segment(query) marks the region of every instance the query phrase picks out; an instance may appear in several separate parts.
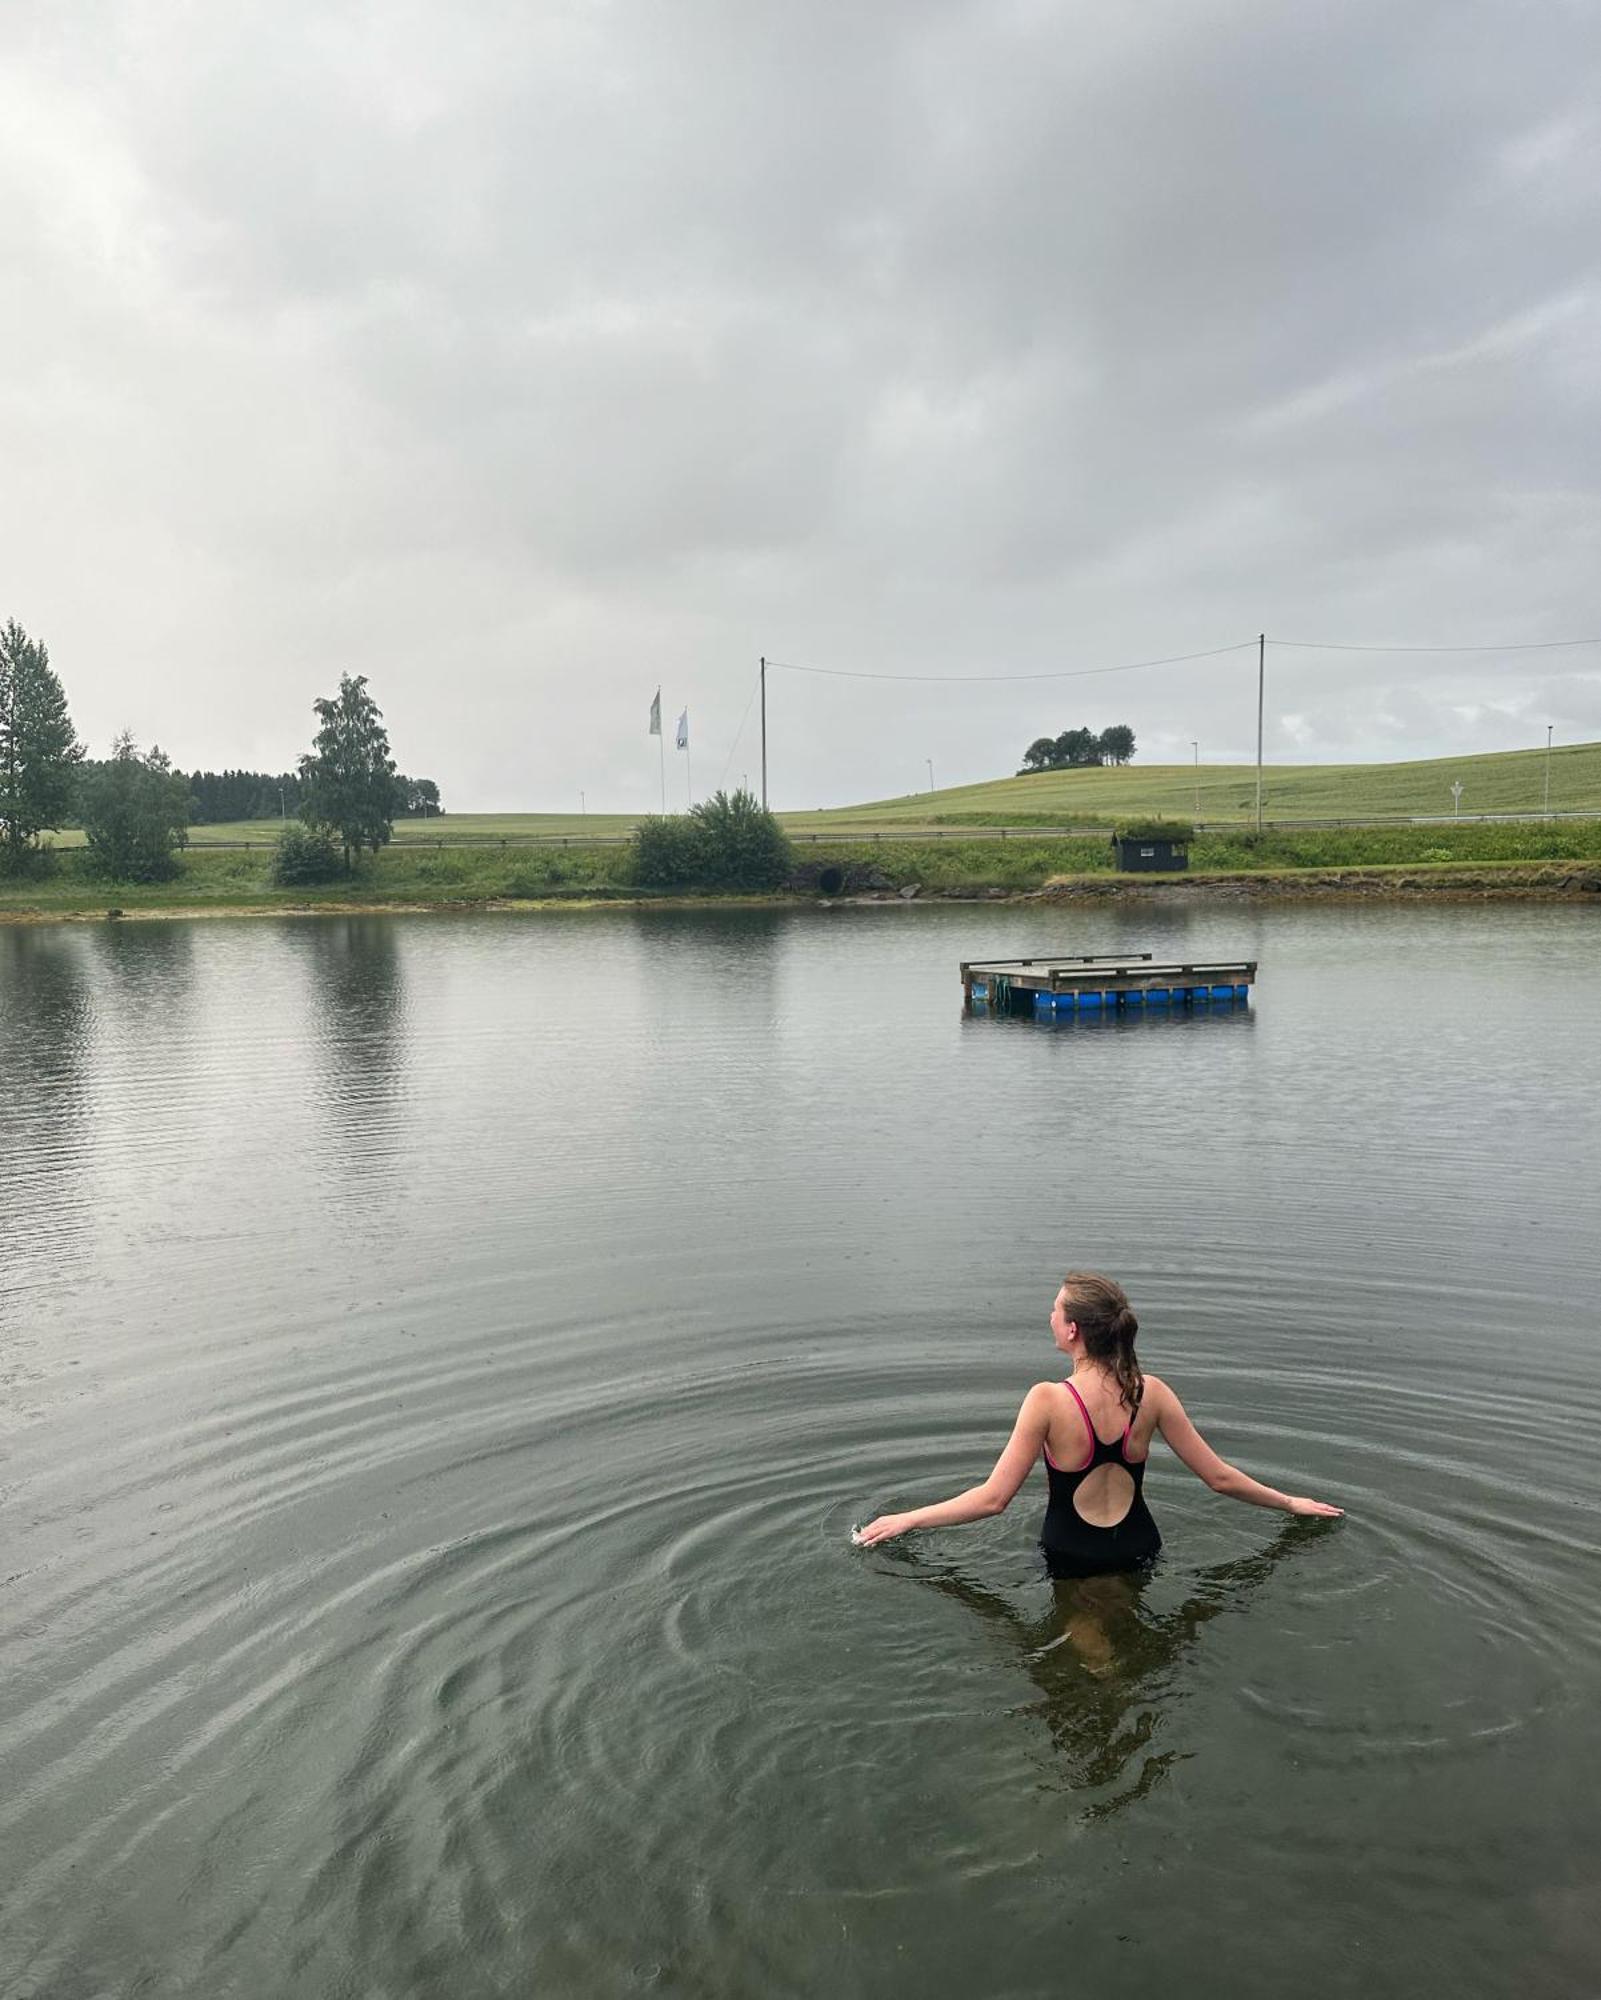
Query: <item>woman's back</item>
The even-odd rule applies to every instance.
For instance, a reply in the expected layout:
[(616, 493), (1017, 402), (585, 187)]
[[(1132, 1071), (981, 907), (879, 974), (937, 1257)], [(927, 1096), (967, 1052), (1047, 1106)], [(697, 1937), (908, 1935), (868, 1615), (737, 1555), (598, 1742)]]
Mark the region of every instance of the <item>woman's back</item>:
[(1049, 1500), (1040, 1542), (1053, 1576), (1081, 1576), (1131, 1569), (1150, 1562), (1160, 1550), (1162, 1539), (1143, 1496), (1143, 1478), (1156, 1416), (1143, 1405), (1132, 1411), (1120, 1386), (1100, 1369), (1081, 1369), (1073, 1380), (1049, 1386), (1050, 1412), (1044, 1449), (1049, 1485)]

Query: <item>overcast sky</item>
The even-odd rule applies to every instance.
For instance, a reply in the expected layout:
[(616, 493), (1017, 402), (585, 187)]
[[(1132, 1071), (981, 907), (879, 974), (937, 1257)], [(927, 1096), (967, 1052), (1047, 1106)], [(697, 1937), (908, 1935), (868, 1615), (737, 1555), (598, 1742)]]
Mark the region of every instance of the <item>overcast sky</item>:
[[(758, 658), (878, 674), (1048, 674), (1269, 638), (1431, 645), (1601, 636), (1601, 8), (1574, 4), (1042, 4), (1042, 0), (687, 0), (550, 4), (8, 0), (0, 10), (0, 609), (44, 641), (97, 755), (124, 725), (186, 766), (289, 766), (342, 670), (368, 674), (403, 769), (434, 776), (459, 810), (639, 809), (659, 796), (646, 709), (659, 682), (668, 726), (687, 703), (695, 793), (759, 769), (752, 691)], [(940, 686), (774, 672), (769, 690), (772, 802), (797, 808), (914, 790), (1006, 774), (1037, 734), (1129, 721), (1143, 762), (1254, 755), (1255, 653), (1074, 680)], [(1268, 759), (1390, 759), (1601, 737), (1601, 647), (1512, 655), (1277, 653), (1269, 646)], [(669, 803), (684, 798), (685, 760), (668, 744)]]

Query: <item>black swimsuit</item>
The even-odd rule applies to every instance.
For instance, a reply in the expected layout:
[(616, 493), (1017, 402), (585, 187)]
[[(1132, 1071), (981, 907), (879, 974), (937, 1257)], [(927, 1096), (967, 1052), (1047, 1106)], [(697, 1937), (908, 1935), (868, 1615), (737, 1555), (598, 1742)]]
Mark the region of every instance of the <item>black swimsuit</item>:
[[(1049, 1501), (1040, 1539), (1050, 1574), (1054, 1577), (1078, 1577), (1130, 1570), (1150, 1562), (1161, 1549), (1161, 1536), (1142, 1494), (1145, 1460), (1127, 1457), (1129, 1427), (1110, 1445), (1097, 1437), (1086, 1404), (1070, 1380), (1065, 1385), (1078, 1403), (1088, 1436), (1090, 1455), (1080, 1467), (1068, 1471), (1052, 1461), (1048, 1445), (1044, 1451), (1049, 1481)], [(1103, 1527), (1086, 1521), (1073, 1503), (1080, 1484), (1098, 1465), (1120, 1464), (1132, 1478), (1135, 1493), (1128, 1511), (1116, 1524)]]

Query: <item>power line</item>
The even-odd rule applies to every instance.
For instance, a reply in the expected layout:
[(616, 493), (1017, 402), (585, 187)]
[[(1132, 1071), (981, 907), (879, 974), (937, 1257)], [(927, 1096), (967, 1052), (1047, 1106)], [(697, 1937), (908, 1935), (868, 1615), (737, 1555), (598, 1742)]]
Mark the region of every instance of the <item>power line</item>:
[(1256, 647), (1259, 641), (1253, 639), (1193, 653), (1090, 669), (1060, 670), (1038, 673), (974, 675), (951, 675), (903, 674), (819, 667), (767, 659), (768, 667), (817, 675), (896, 682), (916, 682), (937, 684), (1027, 682), (1108, 675), (1210, 658)]
[(718, 789), (723, 789), (734, 754), (737, 749), (749, 716), (760, 681), (759, 673), (752, 685), (751, 693), (732, 742), (719, 782)]
[(1448, 653), (1517, 652), (1601, 645), (1601, 638), (1583, 638), (1503, 644), (1448, 645), (1382, 645), (1333, 642), (1301, 642), (1278, 639), (1269, 636), (1268, 645), (1305, 650), (1334, 650), (1376, 653)]

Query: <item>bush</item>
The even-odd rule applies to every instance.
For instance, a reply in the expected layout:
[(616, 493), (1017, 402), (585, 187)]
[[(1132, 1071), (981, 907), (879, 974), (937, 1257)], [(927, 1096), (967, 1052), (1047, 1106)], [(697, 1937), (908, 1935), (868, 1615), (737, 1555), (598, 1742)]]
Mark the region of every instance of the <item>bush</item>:
[(180, 872), (176, 853), (188, 843), (188, 782), (171, 768), (169, 759), (156, 746), (143, 755), (126, 731), (115, 741), (112, 758), (85, 772), (81, 784), (81, 812), (90, 872), (117, 881), (150, 883), (171, 880)]
[(58, 866), (56, 851), (53, 847), (30, 843), (16, 844), (8, 840), (0, 840), (0, 880), (21, 882), (46, 880), (56, 875)]
[(699, 823), (710, 881), (716, 887), (757, 891), (775, 889), (783, 884), (796, 865), (790, 840), (773, 814), (761, 806), (752, 794), (741, 789), (730, 795), (720, 791), (692, 809), (690, 817)]
[(631, 873), (636, 884), (649, 887), (685, 887), (754, 891), (780, 888), (794, 869), (794, 856), (790, 841), (775, 817), (745, 790), (729, 795), (720, 791), (682, 816), (646, 819), (636, 828), (631, 848)]
[(702, 833), (698, 822), (689, 816), (649, 817), (640, 822), (634, 832), (630, 848), (631, 874), (637, 885), (648, 887), (678, 887), (696, 885), (704, 879), (705, 863)]
[(321, 829), (291, 823), (285, 826), (277, 842), (270, 868), (270, 879), (274, 886), (295, 887), (327, 883), (337, 879), (345, 873), (341, 855), (330, 834)]
[(1177, 845), (1188, 845), (1195, 840), (1194, 823), (1157, 817), (1148, 817), (1129, 820), (1115, 824), (1112, 837), (1117, 840), (1147, 842), (1166, 842)]

